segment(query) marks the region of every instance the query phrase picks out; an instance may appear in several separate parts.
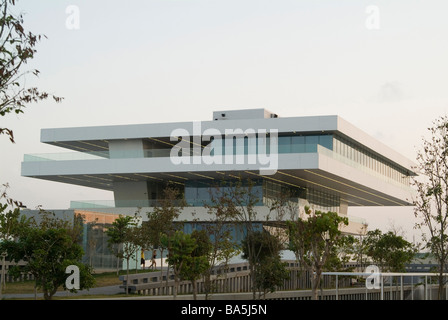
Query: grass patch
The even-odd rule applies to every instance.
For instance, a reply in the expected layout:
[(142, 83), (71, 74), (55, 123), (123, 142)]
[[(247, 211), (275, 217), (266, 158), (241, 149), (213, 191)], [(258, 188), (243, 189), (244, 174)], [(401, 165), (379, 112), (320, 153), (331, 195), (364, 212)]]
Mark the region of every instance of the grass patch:
[[(3, 290), (3, 294), (30, 294), (35, 292), (35, 280), (27, 280), (25, 281), (11, 282), (7, 282)], [(122, 281), (119, 280), (119, 276), (128, 274), (126, 270), (120, 270), (118, 277), (116, 271), (100, 273), (93, 274), (95, 279), (95, 283), (94, 288), (117, 285), (121, 285)], [(138, 273), (147, 273), (149, 270), (138, 270), (137, 274)], [(130, 270), (129, 275), (136, 274), (135, 270)], [(42, 293), (42, 290), (37, 290), (37, 293)], [(63, 290), (62, 285), (59, 290)], [(159, 269), (154, 271), (160, 271)]]

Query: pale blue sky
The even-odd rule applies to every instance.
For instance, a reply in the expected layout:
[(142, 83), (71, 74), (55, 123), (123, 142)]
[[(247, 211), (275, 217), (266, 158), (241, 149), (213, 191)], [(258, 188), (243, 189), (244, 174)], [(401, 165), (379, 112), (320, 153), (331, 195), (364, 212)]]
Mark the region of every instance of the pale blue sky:
[[(20, 164), (24, 154), (65, 151), (39, 143), (41, 128), (198, 120), (211, 120), (213, 111), (223, 109), (266, 108), (282, 116), (337, 114), (411, 159), (415, 160), (415, 150), (431, 121), (448, 111), (448, 2), (444, 0), (409, 1), (309, 0), (296, 1), (232, 0), (162, 0), (156, 1), (18, 0), (18, 6), (25, 14), (26, 26), (35, 33), (41, 33), (49, 37), (39, 44), (37, 56), (29, 66), (41, 70), (40, 79), (27, 78), (29, 83), (66, 98), (62, 104), (46, 101), (29, 107), (22, 116), (11, 115), (0, 120), (15, 131), (17, 143), (12, 146), (5, 136), (0, 142), (3, 152), (0, 179), (11, 184), (10, 195), (21, 200), (31, 208), (41, 204), (46, 208), (68, 208), (70, 200), (97, 199), (112, 199), (112, 194), (90, 189), (20, 177)], [(411, 208), (393, 208), (367, 209), (350, 209), (349, 214), (366, 217), (373, 227), (403, 226), (409, 236), (412, 231), (413, 217)], [(66, 26), (68, 5), (79, 7), (79, 30), (69, 30)], [(369, 30), (366, 25), (368, 5), (379, 9), (379, 29)]]

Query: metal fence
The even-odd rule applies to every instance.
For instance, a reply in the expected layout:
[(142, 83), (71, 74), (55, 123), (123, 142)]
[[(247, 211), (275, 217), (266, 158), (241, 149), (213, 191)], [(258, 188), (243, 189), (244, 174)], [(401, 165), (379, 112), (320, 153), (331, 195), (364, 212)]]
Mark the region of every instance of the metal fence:
[[(388, 300), (397, 298), (397, 294), (392, 294), (399, 291), (398, 300), (430, 300), (439, 299), (438, 294), (439, 283), (438, 283), (440, 275), (437, 273), (424, 273), (416, 272), (394, 273), (390, 272), (386, 273), (378, 272), (323, 272), (323, 275), (335, 277), (335, 299), (339, 301), (340, 293), (338, 285), (340, 277), (361, 277), (366, 279), (365, 285), (366, 299), (369, 291), (376, 289), (379, 293), (379, 300)], [(448, 286), (445, 285), (448, 279), (448, 273), (443, 273), (442, 275), (445, 288), (443, 299), (448, 299)]]
[[(377, 267), (369, 266), (365, 272), (323, 272), (318, 295), (320, 300), (431, 300), (438, 299), (438, 273), (420, 272), (388, 273), (381, 273)], [(251, 278), (247, 262), (229, 265), (224, 272), (212, 276), (212, 293), (216, 297), (231, 294), (235, 297), (246, 297), (245, 293), (251, 293)], [(164, 272), (153, 272), (134, 274), (119, 277), (123, 282), (122, 288), (141, 295), (160, 296), (171, 295), (174, 287), (173, 274)], [(281, 299), (304, 300), (311, 299), (311, 284), (308, 272), (302, 272), (295, 261), (288, 261), (290, 276), (275, 292), (266, 295), (265, 299)], [(178, 294), (190, 294), (193, 288), (190, 281), (181, 281), (178, 290)], [(201, 278), (197, 283), (198, 294), (204, 293), (204, 282)], [(448, 298), (448, 287), (444, 288), (443, 300)], [(448, 279), (448, 273), (443, 275), (445, 284)], [(377, 272), (370, 272), (369, 267), (375, 267)]]

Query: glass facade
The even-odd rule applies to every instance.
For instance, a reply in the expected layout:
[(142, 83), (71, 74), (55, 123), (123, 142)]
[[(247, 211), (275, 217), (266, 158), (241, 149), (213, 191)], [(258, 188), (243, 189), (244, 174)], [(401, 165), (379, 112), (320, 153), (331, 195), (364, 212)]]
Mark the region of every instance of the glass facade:
[[(340, 160), (345, 161), (349, 160), (350, 164), (364, 167), (375, 173), (383, 176), (404, 185), (409, 186), (409, 173), (389, 160), (383, 157), (360, 144), (346, 138), (333, 134), (322, 134), (300, 135), (291, 133), (278, 135), (278, 154), (297, 153), (307, 153), (318, 152), (318, 145), (332, 151), (337, 155), (341, 157)], [(232, 137), (228, 139), (233, 139), (230, 144), (224, 139), (212, 140), (211, 145), (210, 155), (218, 154), (222, 155), (226, 154), (226, 146), (231, 148), (234, 155), (242, 154), (246, 155), (263, 153), (267, 154), (271, 153), (270, 146), (271, 148), (270, 138), (266, 136), (265, 143), (259, 144), (259, 138), (254, 135), (253, 137), (246, 137), (242, 138)], [(25, 155), (24, 162), (33, 161), (92, 159), (101, 159), (108, 158), (108, 152), (90, 154), (77, 152), (78, 153), (60, 154), (34, 155)], [(141, 156), (146, 157), (169, 157), (173, 145), (167, 145), (162, 149), (158, 149), (144, 150)], [(127, 150), (120, 156), (124, 158), (131, 158), (136, 157), (135, 153), (131, 150)], [(260, 147), (267, 150), (259, 150)]]
[(340, 196), (334, 195), (318, 190), (307, 188), (306, 191), (306, 196), (304, 197), (310, 204), (313, 209), (321, 211), (325, 211), (340, 212)]
[[(124, 266), (123, 259), (117, 259), (114, 253), (115, 248), (110, 248), (108, 244), (107, 228), (119, 217), (119, 214), (97, 212), (86, 210), (73, 210), (73, 215), (75, 223), (81, 227), (81, 232), (79, 242), (84, 251), (82, 262), (91, 265), (94, 270), (101, 271), (121, 270)], [(339, 207), (340, 201), (339, 197), (313, 189), (294, 187), (271, 181), (264, 179), (258, 179), (251, 182), (251, 189), (254, 196), (258, 201), (254, 204), (257, 206), (269, 205), (271, 200), (275, 200), (286, 194), (290, 195), (290, 200), (298, 204), (299, 199), (306, 199), (314, 210), (339, 212)], [(232, 181), (218, 189), (208, 181), (202, 180), (187, 181), (185, 185), (185, 196), (189, 205), (196, 206), (204, 206), (204, 204), (211, 204), (211, 194), (217, 195), (225, 193), (231, 194), (235, 189), (236, 180)], [(238, 242), (245, 238), (246, 232), (244, 224), (227, 223), (224, 227), (229, 229), (231, 237)], [(190, 233), (195, 229), (199, 230), (207, 228), (208, 222), (181, 222), (183, 229), (186, 233)], [(248, 190), (248, 180), (240, 184), (243, 190)], [(262, 229), (264, 224), (255, 222), (255, 228)], [(134, 265), (135, 261), (130, 264)]]
[[(333, 146), (333, 136), (328, 134), (322, 135), (302, 135), (291, 134), (287, 135), (282, 135), (278, 136), (278, 153), (298, 153), (317, 152), (317, 144), (332, 150)], [(239, 154), (252, 154), (260, 152), (259, 147), (262, 146), (266, 146), (266, 150), (260, 150), (268, 155), (271, 151), (270, 148), (271, 144), (270, 137), (266, 137), (265, 143), (260, 143), (259, 138), (254, 136), (255, 137), (248, 137), (240, 138), (232, 137), (233, 141), (230, 145), (234, 155)], [(211, 142), (211, 155), (215, 155), (215, 151), (220, 154), (224, 154), (224, 151), (229, 144), (224, 138), (219, 140), (215, 140)]]
[(286, 136), (278, 136), (278, 153), (296, 153), (317, 152), (317, 145), (320, 145), (328, 149), (333, 150), (333, 135), (308, 135), (304, 136), (294, 135), (288, 135)]
[[(269, 206), (272, 200), (277, 200), (282, 198), (283, 196), (288, 195), (290, 201), (296, 202), (300, 199), (307, 200), (312, 208), (316, 210), (339, 212), (340, 201), (340, 197), (329, 193), (309, 188), (294, 187), (275, 182), (265, 179), (259, 179), (251, 182), (253, 183), (251, 189), (252, 193), (257, 201), (255, 206)], [(211, 195), (217, 196), (220, 194), (229, 193), (236, 187), (226, 186), (217, 188), (208, 181), (200, 180), (194, 181), (187, 181), (185, 185), (185, 197), (188, 204), (192, 206), (202, 206), (205, 204), (211, 204)], [(247, 182), (241, 187), (248, 190)]]
[(279, 199), (286, 194), (290, 196), (290, 201), (296, 202), (300, 199), (307, 200), (313, 210), (325, 211), (340, 212), (340, 197), (332, 194), (311, 188), (305, 188), (293, 187), (264, 179), (263, 184), (263, 202), (265, 205), (269, 205), (270, 201)]
[(395, 165), (386, 159), (374, 153), (368, 149), (358, 144), (356, 144), (342, 137), (335, 136), (333, 140), (333, 152), (342, 156), (357, 164), (362, 166), (376, 173), (391, 179), (403, 185), (409, 186), (410, 180), (409, 173)]
[[(247, 229), (243, 223), (228, 223), (222, 225), (222, 230), (226, 230), (221, 232), (229, 231), (229, 236), (234, 242), (239, 243), (245, 238), (247, 233)], [(211, 223), (199, 222), (186, 222), (182, 224), (182, 228), (185, 233), (190, 234), (195, 230), (201, 231), (202, 230), (207, 230), (211, 227)], [(262, 223), (255, 222), (251, 224), (254, 231), (260, 231), (264, 228)], [(212, 239), (213, 241), (213, 234), (211, 234)]]
[[(55, 161), (90, 160), (98, 160), (112, 158), (138, 158), (143, 157), (147, 158), (164, 157), (170, 157), (174, 144), (167, 144), (162, 148), (156, 148), (140, 150), (131, 150), (127, 149), (113, 152), (113, 156), (110, 155), (109, 151), (93, 152), (69, 152), (65, 153), (24, 155), (24, 162)], [(328, 134), (324, 135), (301, 135), (292, 134), (288, 135), (282, 135), (278, 137), (278, 153), (294, 153), (317, 152), (317, 144), (332, 150), (333, 148), (333, 136)], [(241, 138), (233, 137), (228, 139), (233, 139), (232, 143), (229, 145), (234, 155), (239, 154), (255, 154), (259, 153), (259, 146), (266, 147), (265, 153), (270, 154), (270, 137), (266, 137), (264, 142), (259, 141), (258, 136)], [(211, 151), (210, 155), (218, 154), (222, 155), (225, 154), (226, 146), (228, 142), (225, 138), (218, 140), (212, 140), (211, 145)], [(194, 155), (195, 148), (189, 148), (190, 155)], [(219, 152), (218, 144), (220, 140), (221, 145), (221, 149)], [(183, 153), (186, 150), (180, 149)]]
[[(280, 133), (278, 137), (278, 154), (299, 153), (309, 153), (318, 152), (319, 146), (324, 147), (321, 152), (330, 151), (334, 151), (330, 155), (353, 166), (368, 169), (370, 173), (383, 176), (402, 185), (409, 186), (409, 172), (386, 158), (376, 153), (362, 145), (350, 139), (343, 137), (338, 134), (317, 134), (301, 135), (292, 132), (288, 133)], [(269, 154), (274, 150), (270, 150), (271, 146), (271, 142), (269, 136), (260, 138), (254, 134), (253, 136), (239, 137), (223, 137), (210, 141), (210, 155), (224, 155), (228, 153), (235, 155), (240, 155), (244, 154), (249, 159), (249, 155), (260, 154)], [(24, 155), (24, 162), (76, 160), (85, 160), (102, 159), (109, 158), (109, 151), (88, 153), (80, 152), (64, 154), (30, 155)], [(145, 149), (139, 153), (134, 150), (123, 150), (118, 158), (153, 157), (170, 157), (171, 152), (174, 144), (170, 143), (163, 144), (159, 143), (155, 149)], [(191, 154), (196, 148), (186, 148)], [(243, 163), (251, 163), (249, 160)], [(204, 144), (201, 148), (205, 148)]]
[(122, 269), (123, 265), (122, 259), (118, 259), (109, 248), (108, 243), (108, 237), (106, 233), (107, 227), (112, 225), (113, 221), (118, 218), (118, 214), (99, 213), (81, 210), (74, 210), (74, 219), (82, 226), (81, 243), (84, 253), (82, 262), (91, 265), (96, 270), (116, 270), (118, 265), (118, 269)]
[[(222, 195), (231, 193), (235, 188), (235, 182), (230, 182), (224, 185), (220, 185), (212, 184), (208, 181), (202, 180), (194, 180), (190, 181), (185, 181), (185, 189), (184, 193), (187, 204), (191, 206), (202, 206), (205, 204), (212, 205), (212, 198), (216, 198)], [(258, 199), (256, 205), (263, 205), (262, 196), (263, 194), (261, 180), (252, 181), (252, 185), (250, 189), (254, 198), (254, 199)], [(240, 187), (243, 190), (249, 190), (248, 181), (243, 181)]]

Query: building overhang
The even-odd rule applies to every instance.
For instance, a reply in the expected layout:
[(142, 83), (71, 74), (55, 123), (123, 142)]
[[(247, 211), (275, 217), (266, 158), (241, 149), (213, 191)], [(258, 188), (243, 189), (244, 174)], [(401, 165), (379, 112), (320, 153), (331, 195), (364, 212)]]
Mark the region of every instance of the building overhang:
[(278, 154), (278, 162), (275, 170), (267, 171), (258, 164), (208, 164), (200, 163), (200, 159), (194, 163), (193, 157), (190, 164), (174, 164), (168, 157), (154, 158), (105, 159), (89, 160), (47, 161), (31, 161), (22, 163), (22, 175), (24, 176), (106, 190), (112, 190), (115, 182), (163, 181), (182, 184), (189, 180), (207, 180), (218, 183), (223, 179), (238, 178), (264, 179), (288, 185), (316, 189), (338, 195), (350, 206), (402, 206), (411, 205), (412, 192), (410, 188), (374, 173), (358, 169), (332, 157), (332, 151), (320, 147), (316, 153)]
[(166, 144), (175, 144), (169, 140), (177, 129), (185, 130), (192, 139), (203, 134), (207, 130), (211, 129), (225, 134), (226, 130), (232, 131), (239, 129), (243, 130), (252, 129), (256, 131), (263, 130), (269, 131), (277, 130), (279, 136), (292, 133), (297, 135), (316, 134), (335, 134), (356, 142), (379, 156), (389, 160), (410, 173), (410, 175), (416, 175), (414, 163), (391, 148), (372, 137), (337, 115), (330, 115), (326, 116), (317, 116), (273, 118), (237, 119), (226, 120), (165, 123), (120, 125), (41, 129), (41, 142), (63, 148), (81, 152), (108, 152), (110, 142), (116, 140), (122, 141), (139, 139), (149, 141), (159, 141)]

